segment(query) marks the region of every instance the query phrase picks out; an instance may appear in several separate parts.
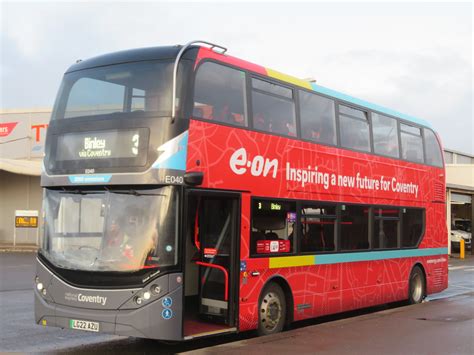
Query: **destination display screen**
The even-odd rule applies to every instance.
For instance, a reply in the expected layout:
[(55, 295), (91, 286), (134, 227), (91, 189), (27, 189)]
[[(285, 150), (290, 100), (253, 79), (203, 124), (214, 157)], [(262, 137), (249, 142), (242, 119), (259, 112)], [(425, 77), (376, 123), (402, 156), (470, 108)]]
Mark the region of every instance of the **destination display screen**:
[(81, 132), (69, 133), (58, 136), (56, 151), (56, 161), (69, 161), (121, 159), (129, 159), (133, 160), (140, 165), (146, 161), (146, 156), (148, 141), (148, 129), (142, 128), (136, 128), (127, 130), (110, 130), (90, 132)]

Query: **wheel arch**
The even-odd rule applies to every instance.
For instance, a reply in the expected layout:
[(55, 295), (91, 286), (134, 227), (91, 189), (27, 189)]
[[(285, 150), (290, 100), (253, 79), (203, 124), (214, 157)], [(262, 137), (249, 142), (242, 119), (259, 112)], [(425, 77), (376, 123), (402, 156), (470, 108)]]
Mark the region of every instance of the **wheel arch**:
[(424, 292), (423, 297), (426, 297), (428, 292), (427, 293), (428, 283), (427, 276), (425, 268), (421, 261), (416, 261), (412, 266), (409, 276), (408, 282), (410, 283), (410, 277), (415, 267), (419, 267), (423, 274), (424, 280)]
[(281, 288), (284, 294), (287, 305), (286, 310), (286, 315), (285, 326), (289, 326), (293, 322), (294, 318), (294, 303), (293, 294), (290, 286), (287, 280), (281, 275), (277, 274), (278, 275), (274, 275), (267, 280), (261, 290), (259, 298), (259, 303), (260, 305), (261, 298), (265, 289), (269, 284), (274, 283), (278, 284)]

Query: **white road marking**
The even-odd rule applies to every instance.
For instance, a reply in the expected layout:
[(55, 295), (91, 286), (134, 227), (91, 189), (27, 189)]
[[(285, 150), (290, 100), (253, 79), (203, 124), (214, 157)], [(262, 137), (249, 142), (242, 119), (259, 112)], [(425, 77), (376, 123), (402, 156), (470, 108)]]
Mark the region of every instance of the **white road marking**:
[(452, 271), (453, 270), (457, 270), (464, 269), (470, 266), (464, 265), (462, 266), (458, 266), (448, 267), (448, 270)]

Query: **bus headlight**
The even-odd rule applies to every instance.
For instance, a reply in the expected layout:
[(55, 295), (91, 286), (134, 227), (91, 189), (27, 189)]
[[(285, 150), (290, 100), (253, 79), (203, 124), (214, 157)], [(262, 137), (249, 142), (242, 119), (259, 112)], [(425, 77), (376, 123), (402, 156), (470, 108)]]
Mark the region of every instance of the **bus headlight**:
[(147, 291), (143, 293), (143, 296), (144, 300), (149, 300), (151, 297), (151, 293), (148, 291)]
[(38, 282), (36, 286), (37, 290), (41, 292), (44, 288), (44, 285), (40, 282)]
[(155, 284), (156, 285), (152, 285), (151, 290), (153, 294), (158, 295), (161, 291), (161, 287)]
[(143, 299), (139, 296), (135, 297), (135, 302), (137, 305), (141, 305), (143, 303)]

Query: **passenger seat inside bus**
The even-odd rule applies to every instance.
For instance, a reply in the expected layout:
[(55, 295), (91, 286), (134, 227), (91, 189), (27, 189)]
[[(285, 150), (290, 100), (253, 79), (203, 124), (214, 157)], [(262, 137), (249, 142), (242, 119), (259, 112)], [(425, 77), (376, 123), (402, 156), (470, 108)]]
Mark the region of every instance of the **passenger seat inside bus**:
[(274, 232), (270, 231), (265, 234), (265, 238), (263, 239), (268, 240), (278, 240), (280, 239), (278, 235)]
[(269, 125), (264, 116), (262, 113), (256, 113), (253, 120), (254, 126), (255, 129), (265, 131), (269, 131)]
[(193, 110), (193, 117), (202, 118), (203, 118), (203, 109), (198, 107), (194, 107)]

